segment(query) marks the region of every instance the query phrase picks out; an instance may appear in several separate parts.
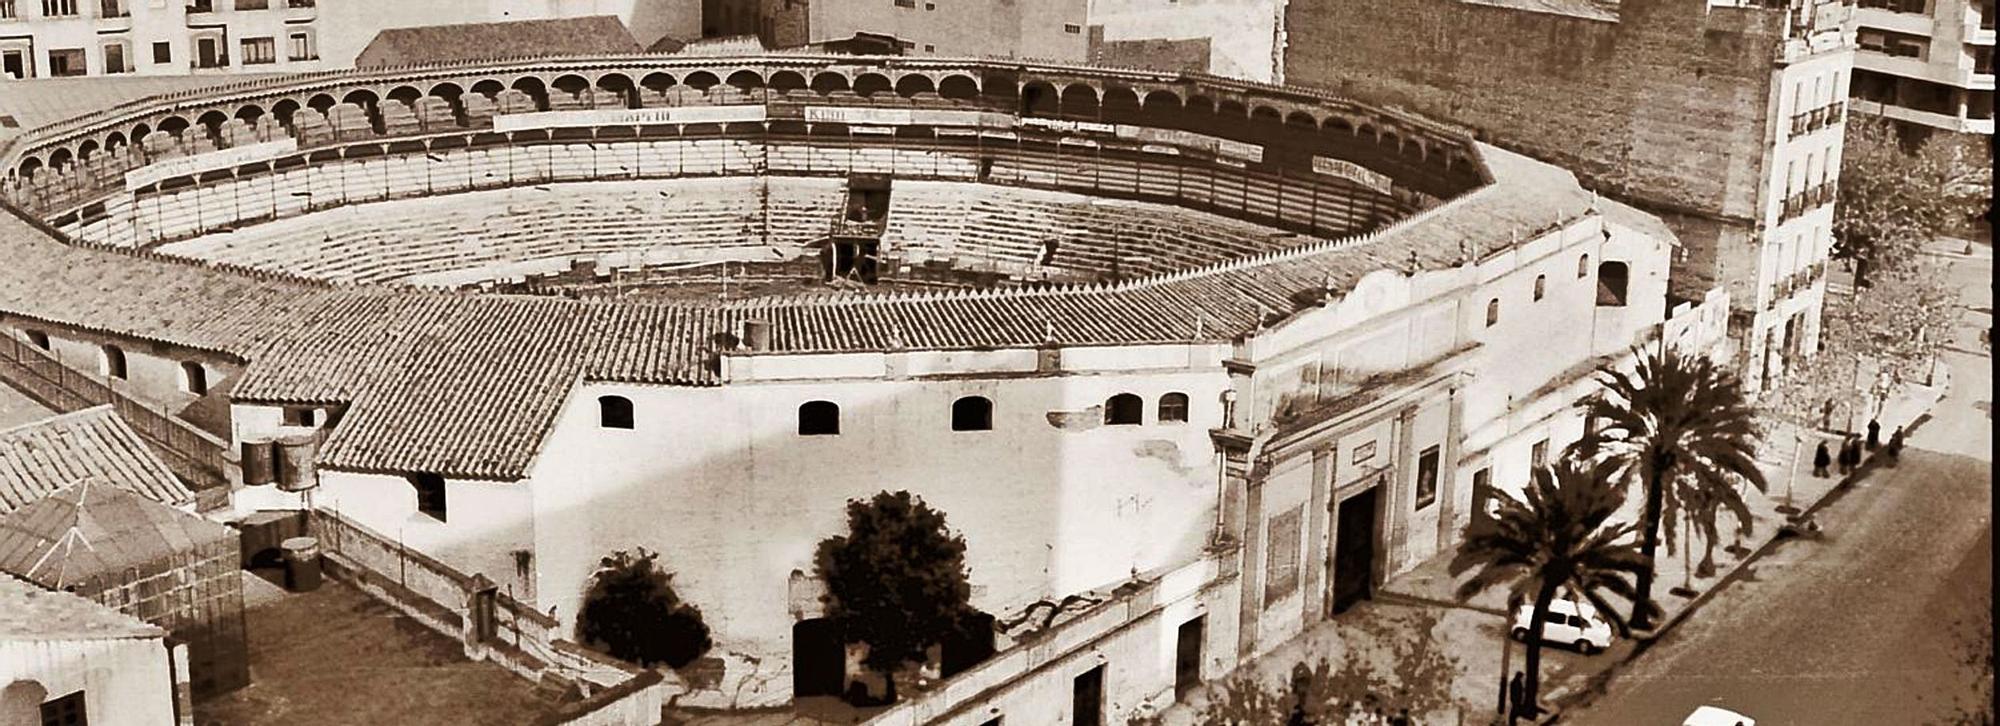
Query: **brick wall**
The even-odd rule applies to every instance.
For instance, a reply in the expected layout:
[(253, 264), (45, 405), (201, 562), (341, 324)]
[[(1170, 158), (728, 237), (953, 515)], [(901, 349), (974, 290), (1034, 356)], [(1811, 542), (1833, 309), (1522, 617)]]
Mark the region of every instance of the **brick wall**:
[(1625, 0), (1610, 20), (1472, 4), (1456, 0), (1325, 0), (1291, 3), (1286, 10), (1285, 78), (1291, 84), (1324, 87), (1364, 100), (1392, 104), (1478, 128), (1489, 140), (1574, 170), (1591, 186), (1654, 208), (1683, 209), (1747, 220), (1755, 215), (1765, 146), (1772, 70), (1782, 32), (1783, 12), (1748, 8), (1709, 8), (1703, 0)]

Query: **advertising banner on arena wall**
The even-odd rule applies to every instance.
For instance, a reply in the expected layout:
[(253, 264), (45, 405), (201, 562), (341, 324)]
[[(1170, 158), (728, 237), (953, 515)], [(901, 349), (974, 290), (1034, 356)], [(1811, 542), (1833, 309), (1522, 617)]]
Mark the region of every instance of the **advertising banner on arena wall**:
[(1380, 193), (1389, 194), (1393, 185), (1390, 177), (1348, 161), (1316, 156), (1312, 160), (1312, 167), (1314, 172), (1355, 182)]
[(125, 186), (128, 191), (140, 189), (165, 180), (238, 167), (247, 164), (275, 159), (297, 151), (297, 140), (287, 137), (278, 140), (233, 148), (186, 157), (165, 160), (129, 171), (125, 177)]
[(602, 109), (540, 112), (501, 115), (494, 118), (494, 129), (501, 132), (558, 127), (626, 126), (704, 123), (759, 122), (767, 121), (767, 107), (761, 104), (698, 106), (646, 109)]

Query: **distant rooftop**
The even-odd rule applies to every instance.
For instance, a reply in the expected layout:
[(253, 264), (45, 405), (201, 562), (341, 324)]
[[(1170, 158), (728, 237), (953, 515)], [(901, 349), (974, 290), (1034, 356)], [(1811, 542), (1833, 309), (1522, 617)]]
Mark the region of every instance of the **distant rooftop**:
[(194, 502), (194, 493), (175, 477), (109, 404), (0, 430), (0, 516), (83, 481), (109, 483), (166, 505), (181, 506)]
[(0, 574), (0, 640), (99, 640), (165, 637), (164, 630), (71, 593), (46, 590), (13, 577)]
[(1459, 0), (1467, 4), (1491, 6), (1525, 11), (1563, 15), (1592, 20), (1615, 22), (1619, 19), (1619, 0)]
[(386, 29), (377, 34), (356, 58), (356, 68), (370, 68), (415, 64), (472, 61), (531, 55), (609, 55), (639, 53), (644, 49), (616, 16), (601, 15), (587, 17), (444, 25)]

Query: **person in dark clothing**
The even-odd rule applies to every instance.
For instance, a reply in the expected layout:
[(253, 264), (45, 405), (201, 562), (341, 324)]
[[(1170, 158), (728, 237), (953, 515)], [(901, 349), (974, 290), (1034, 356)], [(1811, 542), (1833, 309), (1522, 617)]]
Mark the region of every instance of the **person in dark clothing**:
[(1819, 428), (1823, 430), (1827, 430), (1831, 428), (1831, 420), (1835, 410), (1835, 402), (1831, 399), (1827, 399), (1822, 408), (1822, 420)]
[(1509, 716), (1510, 723), (1519, 718), (1533, 718), (1533, 705), (1524, 702), (1526, 685), (1524, 672), (1517, 671), (1509, 684), (1510, 701), (1512, 705)]
[(1826, 478), (1829, 474), (1829, 468), (1832, 463), (1832, 458), (1826, 441), (1821, 440), (1816, 449), (1813, 460), (1813, 476), (1820, 478)]
[(1871, 419), (1867, 426), (1866, 450), (1871, 452), (1877, 449), (1880, 443), (1880, 433), (1881, 427), (1878, 420)]
[(1860, 444), (1858, 438), (1850, 434), (1843, 442), (1841, 449), (1838, 455), (1838, 460), (1841, 475), (1849, 475), (1860, 462)]
[(1893, 465), (1899, 461), (1901, 451), (1904, 445), (1905, 435), (1904, 427), (1899, 426), (1891, 435), (1885, 449), (1889, 463)]

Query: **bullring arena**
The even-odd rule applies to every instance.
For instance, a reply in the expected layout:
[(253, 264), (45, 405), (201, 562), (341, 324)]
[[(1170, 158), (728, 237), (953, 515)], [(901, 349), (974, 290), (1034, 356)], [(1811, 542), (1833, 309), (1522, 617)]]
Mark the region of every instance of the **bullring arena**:
[[(333, 72), (190, 87), (32, 120), (7, 133), (0, 238), (0, 315), (17, 369), (59, 363), (190, 420), (228, 450), (191, 476), (230, 493), (226, 517), (267, 509), (312, 509), (345, 533), (328, 556), (381, 575), (369, 552), (420, 551), (441, 575), (383, 589), (449, 633), (497, 607), (504, 635), (467, 635), (468, 647), (529, 674), (560, 664), (584, 580), (603, 553), (639, 545), (658, 552), (716, 632), (716, 668), (684, 685), (687, 702), (723, 708), (773, 705), (841, 688), (815, 643), (811, 545), (838, 530), (845, 499), (905, 487), (935, 503), (967, 537), (976, 606), (1000, 617), (991, 651), (1103, 614), (1090, 608), (1150, 586), (1157, 617), (1102, 631), (1135, 655), (1106, 688), (1153, 702), (1173, 676), (1172, 618), (1207, 617), (1199, 674), (1216, 676), (1317, 618), (1354, 582), (1379, 579), (1439, 551), (1472, 514), (1475, 472), (1581, 429), (1562, 415), (1589, 364), (1660, 322), (1669, 234), (1650, 216), (1595, 198), (1564, 171), (1475, 142), (1448, 125), (1304, 90), (1179, 74), (996, 61), (772, 55), (570, 58)], [(256, 445), (309, 432), (313, 486), (279, 487), (241, 462)], [(978, 723), (1008, 707), (1000, 692), (969, 686), (906, 706), (908, 718)], [(1007, 682), (1011, 660), (946, 655), (943, 677)], [(1369, 534), (1350, 546), (1327, 519), (1355, 494)], [(1335, 545), (1367, 548), (1363, 568), (1335, 568)], [(498, 605), (470, 597), (474, 578), (499, 588)], [(1050, 667), (1092, 655), (1066, 650), (1038, 654)]]

